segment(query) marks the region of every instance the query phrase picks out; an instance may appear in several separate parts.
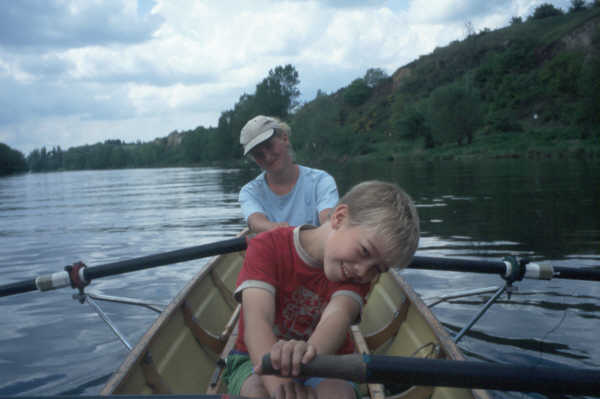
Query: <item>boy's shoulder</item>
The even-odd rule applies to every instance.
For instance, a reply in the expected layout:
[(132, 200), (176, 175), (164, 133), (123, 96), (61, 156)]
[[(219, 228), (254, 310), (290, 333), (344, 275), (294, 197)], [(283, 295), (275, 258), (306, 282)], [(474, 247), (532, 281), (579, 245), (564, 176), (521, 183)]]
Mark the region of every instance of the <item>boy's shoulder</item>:
[(261, 232), (257, 234), (249, 241), (251, 245), (255, 240), (259, 241), (280, 240), (285, 240), (293, 238), (293, 234), (294, 226), (287, 226), (285, 227), (279, 227), (266, 231)]
[(253, 252), (254, 251), (260, 251), (262, 252), (267, 251), (276, 252), (290, 245), (293, 245), (293, 233), (294, 227), (291, 226), (287, 227), (280, 227), (259, 233), (252, 238), (249, 242), (247, 251)]
[(300, 230), (316, 228), (311, 225), (297, 226), (281, 227), (260, 233), (250, 240), (246, 254), (246, 258), (249, 258), (251, 263), (257, 261), (272, 264), (284, 263), (293, 268), (299, 267), (313, 269), (322, 271), (321, 262), (311, 257), (303, 247), (300, 241)]

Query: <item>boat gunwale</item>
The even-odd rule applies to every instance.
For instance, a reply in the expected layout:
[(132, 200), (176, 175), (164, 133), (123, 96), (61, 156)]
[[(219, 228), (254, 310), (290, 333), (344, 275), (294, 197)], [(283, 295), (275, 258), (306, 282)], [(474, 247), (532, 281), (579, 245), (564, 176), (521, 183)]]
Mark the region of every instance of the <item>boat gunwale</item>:
[(465, 360), (465, 357), (458, 347), (452, 340), (449, 334), (432, 312), (430, 308), (425, 304), (421, 298), (413, 289), (404, 278), (395, 272), (393, 272), (392, 275), (407, 297), (410, 303), (416, 307), (419, 314), (421, 314), (433, 333), (439, 341), (444, 354), (449, 358), (453, 360)]

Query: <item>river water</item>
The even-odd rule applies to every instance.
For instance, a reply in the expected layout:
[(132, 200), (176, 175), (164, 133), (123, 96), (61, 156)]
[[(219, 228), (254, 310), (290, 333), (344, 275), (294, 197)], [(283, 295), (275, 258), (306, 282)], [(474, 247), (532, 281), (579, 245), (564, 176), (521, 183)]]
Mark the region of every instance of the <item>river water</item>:
[[(236, 196), (241, 186), (258, 171), (248, 170), (207, 168), (169, 168), (32, 174), (0, 178), (0, 285), (11, 283), (62, 270), (64, 266), (80, 260), (91, 266), (227, 239), (236, 235), (244, 226)], [(342, 193), (359, 181), (375, 178), (397, 182), (412, 195), (420, 212), (422, 235), (418, 255), (451, 256), (497, 259), (510, 254), (523, 255), (558, 266), (581, 267), (600, 266), (600, 164), (581, 161), (545, 161), (497, 160), (473, 162), (348, 164), (327, 165)], [(127, 354), (127, 350), (90, 306), (72, 299), (72, 288), (48, 292), (34, 292), (0, 298), (0, 395), (96, 395)], [(504, 295), (458, 344), (469, 359), (506, 363), (600, 367), (600, 349), (597, 330), (600, 317), (600, 282), (562, 280), (541, 281), (523, 280), (510, 300)], [(86, 290), (102, 294), (124, 296), (166, 304), (208, 260), (199, 260), (95, 280)], [(401, 273), (424, 298), (477, 288), (502, 286), (503, 280), (497, 276), (409, 269)], [(156, 312), (123, 304), (101, 303), (103, 309), (133, 345), (156, 318)], [(461, 329), (492, 294), (487, 294), (438, 304), (432, 310), (452, 335)], [(539, 395), (493, 391), (496, 398), (543, 397)]]

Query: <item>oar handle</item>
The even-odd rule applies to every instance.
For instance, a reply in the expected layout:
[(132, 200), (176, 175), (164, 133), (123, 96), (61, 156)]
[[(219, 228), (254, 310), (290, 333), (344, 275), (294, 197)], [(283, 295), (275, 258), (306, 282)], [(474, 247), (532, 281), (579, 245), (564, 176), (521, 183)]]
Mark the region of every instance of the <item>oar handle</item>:
[[(565, 367), (545, 367), (534, 365), (495, 364), (476, 361), (466, 361), (373, 355), (319, 355), (300, 369), (303, 377), (339, 378), (360, 383), (405, 384), (410, 385), (435, 386), (527, 392), (536, 392), (549, 394), (600, 395), (600, 369), (585, 369)], [(279, 371), (272, 368), (269, 355), (265, 355), (262, 360), (263, 374), (279, 374)]]
[[(301, 365), (301, 375), (306, 376), (316, 376), (326, 378), (334, 378), (347, 380), (361, 383), (366, 382), (366, 366), (362, 356), (358, 354), (351, 354), (349, 355), (319, 355), (307, 364)], [(262, 374), (279, 375), (280, 371), (273, 368), (271, 361), (270, 354), (265, 354), (262, 360)]]

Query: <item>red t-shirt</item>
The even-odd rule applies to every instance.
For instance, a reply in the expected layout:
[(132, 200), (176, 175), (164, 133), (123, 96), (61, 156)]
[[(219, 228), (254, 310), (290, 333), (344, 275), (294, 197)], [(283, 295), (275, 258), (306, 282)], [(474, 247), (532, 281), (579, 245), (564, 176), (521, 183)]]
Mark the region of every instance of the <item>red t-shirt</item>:
[[(337, 283), (329, 281), (326, 277), (321, 266), (306, 253), (301, 246), (298, 236), (300, 227), (284, 227), (259, 234), (249, 242), (243, 266), (237, 279), (236, 299), (241, 300), (242, 289), (254, 287), (266, 289), (275, 296), (275, 323), (272, 330), (278, 339), (287, 339), (308, 340), (319, 322), (322, 313), (332, 297), (336, 295), (348, 295), (357, 301), (362, 308), (371, 284)], [(238, 335), (235, 348), (239, 352), (248, 352), (244, 339), (244, 320), (242, 311), (240, 315)], [(347, 330), (339, 333), (346, 334), (346, 340), (337, 354), (351, 353), (354, 351), (354, 344)]]

